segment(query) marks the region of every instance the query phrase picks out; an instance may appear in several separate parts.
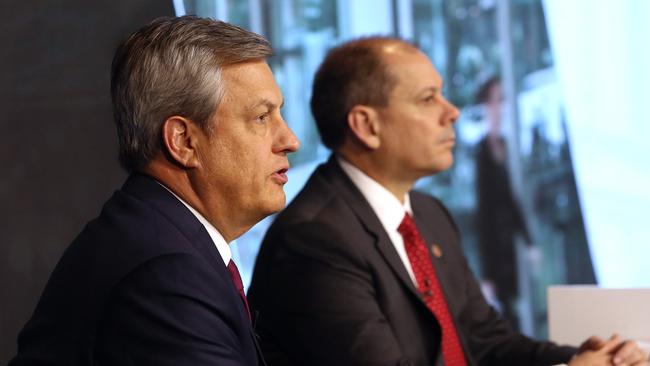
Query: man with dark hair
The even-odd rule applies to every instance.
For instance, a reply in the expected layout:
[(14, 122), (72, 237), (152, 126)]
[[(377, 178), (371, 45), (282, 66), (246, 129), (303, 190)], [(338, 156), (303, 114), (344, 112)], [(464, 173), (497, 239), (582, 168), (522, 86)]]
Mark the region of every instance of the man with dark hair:
[[(476, 365), (549, 365), (566, 362), (576, 353), (576, 349), (532, 340), (516, 332), (486, 303), (461, 251), (458, 232), (451, 217), (441, 202), (430, 196), (411, 191), (415, 180), (448, 169), (453, 162), (454, 126), (459, 110), (442, 96), (442, 79), (427, 57), (415, 47), (398, 39), (374, 37), (349, 42), (331, 50), (317, 72), (313, 87), (311, 106), (323, 142), (335, 152), (327, 163), (318, 167), (297, 197), (277, 218), (266, 235), (258, 257), (249, 296), (253, 308), (260, 310), (257, 328), (261, 336), (262, 348), (270, 365), (440, 365), (453, 366)], [(594, 338), (585, 344), (586, 351), (572, 361), (572, 365), (607, 365), (613, 352), (629, 364), (640, 361), (643, 355), (633, 343), (621, 343), (616, 337), (604, 342)]]
[(288, 167), (287, 154), (297, 150), (299, 143), (280, 115), (283, 97), (266, 62), (272, 51), (265, 38), (227, 23), (193, 17), (159, 18), (136, 32), (120, 45), (113, 61), (111, 87), (121, 163), (130, 173), (130, 177), (105, 205), (99, 217), (89, 223), (64, 254), (50, 278), (34, 314), (18, 337), (18, 354), (9, 365), (263, 365), (251, 324), (251, 315), (236, 266), (232, 260), (228, 244), (266, 216), (282, 209), (285, 203), (283, 188)]

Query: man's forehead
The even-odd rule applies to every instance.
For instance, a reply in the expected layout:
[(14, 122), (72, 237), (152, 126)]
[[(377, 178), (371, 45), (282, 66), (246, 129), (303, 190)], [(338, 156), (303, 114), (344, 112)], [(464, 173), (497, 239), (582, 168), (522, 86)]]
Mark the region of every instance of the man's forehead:
[(398, 86), (402, 82), (407, 82), (409, 87), (417, 87), (422, 89), (427, 88), (434, 88), (439, 90), (442, 86), (442, 78), (429, 59), (424, 53), (416, 49), (415, 52), (408, 50), (403, 52), (399, 51), (384, 55), (383, 59), (389, 72), (396, 77)]
[(224, 85), (224, 97), (227, 99), (232, 97), (244, 99), (246, 108), (254, 108), (260, 105), (269, 104), (280, 105), (282, 102), (282, 94), (267, 63), (263, 60), (241, 63), (227, 66), (223, 68), (220, 82)]
[(222, 79), (237, 82), (241, 82), (252, 81), (253, 79), (266, 78), (273, 78), (272, 72), (265, 59), (255, 59), (248, 61), (225, 65), (221, 69), (221, 75)]

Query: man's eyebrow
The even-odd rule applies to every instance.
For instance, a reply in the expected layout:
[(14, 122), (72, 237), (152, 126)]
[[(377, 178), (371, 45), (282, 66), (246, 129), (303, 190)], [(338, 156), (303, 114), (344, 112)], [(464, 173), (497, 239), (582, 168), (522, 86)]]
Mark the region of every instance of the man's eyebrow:
[(282, 99), (282, 101), (280, 105), (279, 106), (275, 103), (268, 99), (264, 98), (263, 98), (252, 104), (246, 109), (250, 111), (251, 111), (261, 106), (263, 106), (270, 110), (275, 109), (276, 107), (281, 109), (284, 105), (284, 99)]
[(430, 87), (426, 87), (421, 90), (422, 92), (427, 91), (429, 91), (435, 94), (439, 93), (440, 91), (441, 90), (437, 87), (433, 86), (428, 86)]

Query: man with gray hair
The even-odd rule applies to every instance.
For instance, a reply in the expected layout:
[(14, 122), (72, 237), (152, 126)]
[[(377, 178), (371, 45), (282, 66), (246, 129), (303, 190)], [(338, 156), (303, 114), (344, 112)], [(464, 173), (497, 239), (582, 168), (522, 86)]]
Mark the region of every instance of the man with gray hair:
[(33, 315), (18, 338), (19, 351), (9, 365), (256, 365), (263, 364), (251, 325), (251, 315), (241, 281), (228, 244), (266, 216), (284, 208), (287, 154), (295, 151), (300, 144), (279, 113), (284, 99), (266, 62), (272, 51), (265, 38), (227, 23), (193, 17), (159, 18), (136, 32), (120, 45), (113, 60), (111, 83), (114, 114), (118, 132), (120, 164), (131, 174), (125, 184), (107, 201), (99, 217), (89, 223), (64, 254), (53, 273)]

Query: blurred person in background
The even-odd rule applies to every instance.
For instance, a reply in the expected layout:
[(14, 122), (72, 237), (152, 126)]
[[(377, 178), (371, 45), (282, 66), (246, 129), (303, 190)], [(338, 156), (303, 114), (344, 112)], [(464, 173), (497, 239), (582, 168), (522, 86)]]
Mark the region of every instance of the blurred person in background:
[(516, 303), (519, 294), (516, 247), (516, 236), (520, 235), (528, 246), (530, 253), (538, 253), (532, 246), (531, 237), (521, 208), (512, 190), (508, 168), (508, 146), (502, 131), (504, 97), (500, 79), (493, 76), (482, 85), (476, 97), (476, 102), (483, 105), (488, 126), (487, 133), (478, 143), (476, 159), (476, 188), (478, 204), (477, 220), (482, 276), (485, 288), (495, 296), (504, 317), (509, 320), (515, 329), (519, 329), (519, 321)]

